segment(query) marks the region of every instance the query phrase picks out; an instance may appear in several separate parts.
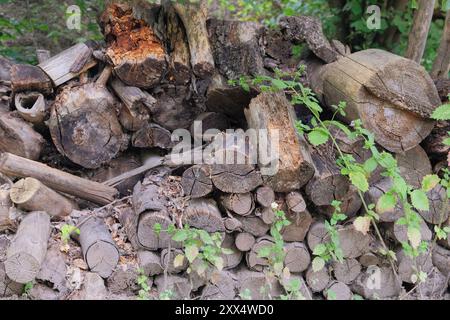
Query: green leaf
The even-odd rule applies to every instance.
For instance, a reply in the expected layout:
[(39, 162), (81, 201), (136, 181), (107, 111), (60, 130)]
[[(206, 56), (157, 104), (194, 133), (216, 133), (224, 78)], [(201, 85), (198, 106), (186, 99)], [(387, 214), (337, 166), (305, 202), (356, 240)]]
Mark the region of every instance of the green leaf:
[(450, 146), (450, 138), (445, 138), (447, 139), (444, 139), (442, 143), (447, 146)]
[(326, 252), (326, 245), (324, 244), (319, 244), (317, 245), (316, 245), (313, 251), (313, 254), (317, 256), (320, 256)]
[(174, 241), (181, 242), (185, 241), (188, 237), (188, 231), (184, 229), (181, 229), (176, 231), (172, 238)]
[(327, 142), (329, 138), (328, 132), (322, 128), (314, 128), (313, 130), (308, 133), (308, 139), (312, 145), (313, 144), (314, 146), (318, 146)]
[(427, 175), (423, 178), (422, 183), (422, 189), (424, 192), (428, 192), (432, 190), (440, 181), (440, 178), (436, 175)]
[(381, 196), (377, 202), (376, 207), (376, 211), (380, 214), (390, 210), (394, 209), (395, 206), (397, 202), (397, 200), (394, 194), (390, 193), (386, 193)]
[(321, 270), (325, 265), (325, 260), (323, 258), (319, 257), (315, 257), (312, 262), (312, 264), (313, 272), (317, 272)]
[(428, 211), (429, 209), (429, 203), (428, 198), (424, 191), (420, 190), (414, 190), (411, 194), (411, 200), (412, 204), (416, 209), (424, 211)]
[(408, 227), (407, 232), (407, 236), (413, 248), (417, 249), (419, 247), (421, 240), (421, 235), (420, 230), (416, 228)]
[(363, 174), (360, 172), (351, 172), (350, 171), (349, 176), (351, 183), (361, 191), (364, 192), (368, 191), (369, 187), (369, 185), (367, 179), (364, 174)]
[(288, 87), (285, 82), (279, 79), (272, 79), (272, 84), (276, 89), (283, 90), (287, 88)]
[(185, 253), (186, 257), (191, 264), (199, 254), (199, 249), (195, 246), (187, 246), (185, 249)]
[(365, 171), (370, 174), (371, 173), (377, 168), (378, 164), (375, 158), (371, 157), (365, 161), (363, 166)]
[(431, 116), (432, 119), (439, 120), (450, 120), (450, 104), (448, 103), (441, 106), (434, 110)]
[(265, 258), (269, 256), (271, 252), (271, 247), (269, 246), (265, 246), (261, 248), (260, 248), (257, 253), (258, 257), (263, 258)]

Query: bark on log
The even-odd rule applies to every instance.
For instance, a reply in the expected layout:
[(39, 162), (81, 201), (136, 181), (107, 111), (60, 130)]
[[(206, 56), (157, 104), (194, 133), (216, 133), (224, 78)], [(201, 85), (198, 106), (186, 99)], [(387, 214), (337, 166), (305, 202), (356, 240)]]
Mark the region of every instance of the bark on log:
[(174, 145), (171, 139), (171, 132), (164, 128), (156, 124), (152, 123), (147, 123), (132, 135), (131, 142), (134, 147), (141, 148), (150, 148), (157, 147), (163, 149), (171, 149)]
[(284, 266), (288, 268), (291, 273), (299, 273), (307, 270), (309, 265), (311, 261), (311, 257), (306, 245), (300, 242), (293, 242), (285, 245), (285, 250), (286, 254), (284, 260)]
[(189, 196), (192, 198), (198, 198), (203, 197), (207, 195), (213, 191), (213, 185), (211, 179), (211, 170), (210, 166), (206, 165), (195, 165), (185, 170), (182, 176), (181, 184), (185, 195)]
[(99, 183), (84, 179), (50, 167), (46, 165), (8, 153), (2, 153), (0, 156), (0, 172), (10, 176), (27, 178), (26, 177), (35, 178), (50, 188), (65, 193), (102, 205), (108, 204), (114, 200), (114, 196), (118, 193), (116, 189)]
[(153, 276), (161, 274), (164, 270), (161, 265), (161, 259), (159, 254), (150, 251), (140, 250), (137, 254), (139, 265), (142, 270), (143, 270), (145, 275), (149, 277), (153, 277)]
[(189, 3), (185, 4), (177, 3), (172, 4), (175, 10), (182, 21), (185, 28), (189, 46), (191, 63), (192, 69), (195, 75), (201, 78), (208, 78), (213, 74), (215, 66), (206, 25), (206, 21), (208, 13), (207, 1), (201, 0), (199, 4), (195, 3)]
[(34, 280), (40, 270), (41, 266), (44, 261), (47, 251), (47, 243), (50, 236), (51, 227), (50, 224), (50, 217), (44, 212), (34, 212), (25, 216), (20, 225), (15, 236), (12, 241), (7, 253), (7, 259), (5, 262), (5, 267), (6, 273), (10, 279), (16, 282), (24, 284)]
[(77, 208), (76, 204), (43, 184), (40, 181), (33, 178), (26, 178), (18, 181), (11, 187), (10, 194), (11, 200), (21, 209), (29, 211), (43, 211), (53, 217), (61, 217), (70, 215), (73, 210)]
[(235, 238), (235, 242), (236, 248), (243, 252), (250, 251), (253, 246), (255, 242), (255, 238), (252, 234), (245, 232), (241, 232), (243, 233), (237, 233)]
[(87, 71), (96, 65), (97, 63), (92, 55), (92, 49), (87, 44), (79, 43), (42, 62), (38, 65), (51, 79), (55, 87), (59, 86)]
[(226, 211), (237, 214), (243, 216), (247, 216), (253, 213), (255, 206), (252, 193), (244, 193), (240, 194), (238, 193), (236, 194), (225, 194), (220, 197), (220, 202)]
[(135, 15), (141, 14), (138, 7), (123, 3), (123, 4), (116, 3), (108, 6), (101, 18), (101, 23), (103, 27), (106, 40), (108, 44), (106, 54), (113, 64), (115, 75), (128, 85), (144, 88), (149, 88), (158, 84), (166, 73), (167, 65), (165, 57), (166, 53), (160, 39), (156, 35), (154, 30), (144, 20), (135, 18)]
[(92, 169), (97, 168), (113, 159), (127, 144), (126, 138), (118, 121), (115, 109), (117, 102), (113, 96), (105, 87), (110, 68), (106, 66), (96, 83), (87, 84), (79, 87), (73, 88), (66, 87), (57, 97), (52, 107), (50, 119), (48, 123), (53, 142), (60, 153), (81, 166)]
[(53, 93), (53, 87), (50, 78), (39, 68), (35, 66), (30, 65), (14, 64), (11, 69), (11, 84), (13, 92), (17, 93), (25, 91), (37, 91), (47, 95)]
[(439, 48), (438, 47), (437, 55), (434, 61), (431, 72), (431, 76), (433, 79), (440, 78), (448, 79), (448, 75), (450, 70), (450, 11), (447, 10), (442, 36)]
[(43, 123), (48, 111), (46, 102), (43, 95), (37, 92), (23, 92), (15, 95), (15, 106), (17, 111), (21, 117), (25, 120), (34, 124), (39, 124)]
[[(311, 159), (306, 148), (306, 144), (303, 138), (296, 131), (294, 122), (296, 118), (293, 108), (286, 98), (283, 93), (262, 93), (252, 100), (248, 108), (244, 110), (249, 128), (255, 129), (260, 136), (259, 142), (264, 147), (263, 138), (267, 139), (266, 151), (260, 146), (258, 152), (258, 164), (262, 171), (264, 167), (267, 174), (263, 174), (263, 178), (268, 186), (272, 187), (275, 192), (286, 192), (298, 189), (308, 182), (314, 173)], [(267, 130), (261, 138), (261, 130)]]
[[(350, 122), (357, 119), (361, 119), (364, 127), (374, 133), (376, 141), (385, 148), (393, 152), (402, 152), (411, 149), (420, 143), (432, 130), (434, 122), (428, 119), (433, 110), (441, 103), (435, 87), (430, 77), (422, 67), (412, 61), (378, 49), (369, 49), (346, 56), (333, 63), (326, 65), (319, 72), (318, 81), (313, 85), (314, 89), (319, 96), (323, 95), (325, 103), (329, 106), (336, 105), (341, 101), (347, 102), (345, 121)], [(397, 123), (396, 127), (392, 126), (393, 122)]]
[(262, 184), (262, 180), (261, 173), (254, 168), (254, 166), (245, 164), (217, 164), (211, 166), (211, 178), (213, 183), (216, 188), (224, 192), (231, 193), (246, 193), (251, 191)]
[(435, 4), (435, 0), (418, 0), (417, 7), (414, 15), (411, 32), (409, 33), (408, 46), (406, 50), (405, 57), (414, 61), (420, 63), (424, 53), (428, 36), (429, 31), (433, 16)]
[(400, 170), (400, 173), (407, 183), (417, 189), (421, 188), (422, 182), (423, 177), (432, 173), (432, 169), (431, 164), (426, 153), (421, 146), (418, 145), (414, 148), (409, 150), (404, 153), (398, 153), (395, 157)]
[(0, 115), (0, 135), (2, 138), (0, 141), (0, 151), (5, 152), (9, 152), (22, 157), (34, 160), (38, 159), (41, 153), (43, 147), (44, 141), (43, 137), (40, 134), (33, 130), (31, 126), (14, 113), (6, 113)]
[(183, 213), (182, 220), (183, 223), (195, 228), (204, 230), (208, 232), (224, 232), (225, 228), (221, 214), (214, 200), (210, 199), (192, 199), (189, 204), (185, 209)]
[(113, 79), (111, 82), (111, 86), (115, 93), (125, 105), (120, 109), (119, 120), (120, 122), (125, 129), (132, 131), (136, 131), (143, 127), (150, 119), (150, 107), (157, 102), (150, 94), (136, 87), (126, 85), (118, 79)]
[(331, 277), (328, 269), (325, 265), (321, 270), (317, 271), (313, 271), (312, 267), (309, 267), (306, 273), (305, 279), (309, 287), (314, 292), (321, 292), (327, 288), (330, 281), (331, 281)]
[(339, 281), (344, 283), (348, 285), (354, 281), (361, 272), (361, 266), (357, 259), (344, 259), (342, 263), (337, 261), (332, 262), (333, 271), (335, 278)]
[(275, 194), (272, 188), (271, 188), (267, 186), (262, 186), (257, 189), (255, 193), (255, 199), (257, 203), (263, 207), (271, 207), (271, 205), (275, 200)]
[(103, 278), (107, 278), (111, 275), (119, 260), (120, 254), (105, 223), (101, 219), (93, 217), (87, 217), (77, 225), (80, 231), (79, 240), (82, 250), (84, 259), (92, 272), (96, 273)]

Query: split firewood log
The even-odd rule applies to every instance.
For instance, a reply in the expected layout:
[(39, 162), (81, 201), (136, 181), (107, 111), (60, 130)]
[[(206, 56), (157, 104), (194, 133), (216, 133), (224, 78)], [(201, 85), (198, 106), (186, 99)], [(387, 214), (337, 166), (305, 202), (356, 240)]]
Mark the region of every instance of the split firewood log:
[(422, 182), (423, 177), (432, 173), (432, 169), (431, 164), (428, 157), (426, 153), (420, 145), (419, 145), (403, 153), (397, 153), (395, 157), (397, 161), (398, 166), (400, 170), (400, 173), (407, 183), (417, 189), (422, 187)]
[(313, 292), (321, 292), (327, 288), (329, 283), (331, 279), (330, 273), (327, 267), (325, 266), (321, 269), (318, 271), (313, 271), (313, 269), (311, 265), (307, 270), (305, 278), (306, 282)]
[(195, 228), (204, 230), (208, 232), (224, 232), (225, 228), (222, 216), (220, 211), (215, 201), (211, 199), (192, 199), (188, 205), (185, 209), (183, 213), (182, 220), (183, 223)]
[(29, 177), (37, 179), (50, 188), (65, 193), (102, 205), (106, 205), (113, 201), (117, 191), (115, 188), (102, 184), (75, 176), (60, 170), (48, 167), (47, 165), (20, 157), (9, 153), (2, 153), (0, 156), (0, 172), (13, 177), (20, 177), (24, 178)]
[(15, 106), (18, 113), (23, 119), (34, 124), (41, 124), (44, 120), (47, 115), (48, 111), (47, 105), (43, 95), (38, 92), (22, 92), (15, 95)]
[(234, 217), (233, 216), (229, 216), (224, 218), (224, 223), (225, 229), (227, 233), (232, 233), (236, 231), (242, 231), (242, 223)]
[(313, 219), (306, 207), (306, 204), (302, 196), (299, 192), (294, 191), (288, 194), (285, 199), (288, 209), (286, 213), (286, 217), (290, 224), (282, 229), (281, 233), (284, 241), (291, 242), (301, 242), (304, 240), (313, 221)]
[(229, 269), (233, 269), (239, 265), (244, 255), (243, 252), (238, 249), (235, 244), (235, 239), (233, 235), (229, 234), (225, 234), (224, 239), (221, 246), (223, 248), (231, 250), (232, 254), (224, 254), (223, 252), (221, 256), (224, 262), (224, 269), (228, 270)]
[(119, 260), (120, 254), (105, 223), (101, 219), (93, 217), (88, 217), (79, 222), (77, 226), (80, 231), (79, 240), (82, 250), (84, 259), (91, 271), (98, 274), (103, 278), (107, 278), (111, 275)]
[(311, 261), (311, 257), (306, 245), (300, 242), (292, 242), (285, 245), (285, 251), (286, 253), (284, 261), (284, 265), (288, 268), (291, 273), (299, 273), (307, 270), (309, 265)]
[(64, 294), (67, 292), (66, 281), (66, 275), (67, 269), (63, 255), (59, 249), (59, 247), (55, 245), (48, 248), (47, 253), (43, 262), (40, 270), (35, 279), (51, 284), (53, 288)]
[(255, 22), (248, 22), (213, 19), (208, 19), (207, 26), (213, 54), (217, 70), (228, 79), (237, 79), (243, 75), (256, 76), (266, 74), (267, 72), (264, 67), (264, 56), (263, 37), (265, 29), (262, 24)]
[(255, 205), (252, 193), (238, 193), (234, 194), (225, 194), (221, 195), (220, 200), (221, 205), (224, 207), (226, 211), (243, 216), (247, 216), (253, 213), (254, 209), (255, 209)]
[(46, 186), (38, 180), (33, 178), (26, 178), (18, 181), (11, 187), (10, 194), (11, 200), (21, 209), (29, 211), (43, 211), (51, 216), (55, 217), (69, 216), (73, 210), (77, 208), (76, 204), (65, 197)]
[(30, 65), (16, 64), (11, 67), (11, 84), (13, 92), (17, 93), (25, 91), (35, 91), (40, 92), (47, 95), (53, 93), (53, 87), (52, 82), (48, 75), (44, 72), (38, 67)]
[(142, 270), (143, 270), (145, 275), (151, 277), (163, 273), (164, 270), (161, 264), (161, 259), (159, 254), (149, 251), (144, 250), (140, 250), (137, 254), (139, 265)]
[[(425, 139), (422, 144), (424, 149), (431, 158), (438, 160), (442, 159), (443, 160), (447, 160), (447, 156), (450, 150), (450, 146), (446, 145), (444, 142), (445, 139), (448, 138), (448, 133), (450, 130), (450, 121), (446, 120), (447, 121), (437, 121), (435, 126), (429, 135)], [(449, 88), (447, 92), (450, 92)]]
[(274, 241), (272, 237), (268, 236), (263, 236), (255, 240), (257, 241), (255, 243), (252, 247), (251, 250), (246, 253), (246, 259), (247, 265), (250, 270), (261, 272), (265, 267), (269, 266), (269, 259), (265, 258), (259, 256), (259, 251), (265, 248), (270, 247), (274, 245)]
[(53, 141), (59, 152), (74, 162), (86, 168), (97, 168), (113, 159), (127, 144), (126, 138), (118, 121), (115, 109), (117, 102), (113, 96), (105, 87), (111, 71), (110, 67), (106, 67), (96, 82), (73, 88), (65, 87), (57, 97), (52, 107), (50, 119), (48, 124)]
[(255, 216), (259, 217), (265, 224), (270, 225), (274, 222), (276, 218), (274, 210), (270, 207), (260, 207), (262, 208), (257, 208), (255, 211)]
[(243, 252), (245, 252), (251, 250), (251, 249), (255, 243), (255, 238), (252, 234), (245, 232), (241, 232), (236, 234), (235, 238), (235, 242), (236, 248)]
[(320, 244), (326, 242), (327, 235), (328, 233), (325, 225), (324, 222), (320, 221), (315, 221), (311, 226), (308, 233), (307, 234), (307, 242), (308, 246), (311, 251), (314, 251), (315, 247)]
[(74, 296), (70, 296), (70, 300), (105, 300), (108, 294), (108, 292), (105, 286), (104, 280), (96, 273), (90, 272), (86, 272), (82, 284), (81, 288)]
[(131, 131), (137, 131), (150, 121), (150, 108), (156, 101), (150, 94), (136, 87), (126, 85), (118, 79), (113, 79), (111, 82), (111, 86), (115, 93), (123, 103), (123, 106), (120, 111), (119, 120), (124, 128)]
[(327, 285), (329, 286), (325, 289), (323, 293), (325, 297), (326, 298), (330, 300), (351, 300), (353, 295), (349, 286), (342, 282), (336, 281), (332, 281)]
[(383, 267), (379, 268), (368, 269), (366, 272), (361, 272), (352, 285), (352, 290), (366, 299), (384, 299), (398, 297), (402, 289), (401, 282), (390, 267)]
[[(336, 61), (311, 72), (319, 74), (311, 83), (313, 89), (322, 100), (329, 106), (338, 105), (341, 100), (347, 102), (345, 121), (349, 122), (361, 118), (363, 126), (375, 135), (375, 141), (388, 150), (394, 152), (403, 152), (411, 149), (418, 145), (432, 130), (434, 123), (429, 118), (434, 109), (440, 105), (440, 99), (435, 86), (430, 77), (423, 68), (413, 61), (379, 49), (368, 49), (340, 58)], [(398, 125), (392, 126), (393, 121)]]
[(20, 224), (16, 234), (13, 239), (7, 253), (7, 258), (5, 262), (5, 267), (6, 273), (10, 279), (16, 282), (25, 284), (35, 279), (40, 270), (45, 258), (47, 251), (47, 244), (51, 231), (50, 218), (46, 212), (34, 212), (26, 215)]
[(202, 0), (198, 3), (174, 3), (172, 4), (176, 12), (182, 21), (185, 28), (189, 46), (192, 69), (195, 75), (201, 78), (208, 78), (213, 74), (215, 65), (208, 34), (206, 23), (208, 12), (208, 7), (206, 1)]
[(231, 193), (246, 193), (253, 190), (263, 183), (260, 171), (257, 171), (253, 165), (247, 164), (217, 164), (211, 166), (211, 178), (213, 183), (216, 188), (224, 192)]
[(164, 76), (167, 70), (166, 53), (163, 45), (153, 29), (152, 26), (142, 19), (137, 18), (137, 16), (146, 14), (139, 10), (150, 10), (145, 6), (134, 6), (124, 3), (113, 3), (107, 7), (101, 18), (101, 22), (108, 47), (106, 51), (107, 57), (111, 60), (114, 67), (114, 74), (127, 85), (145, 88), (149, 88), (158, 84)]
[(211, 179), (211, 167), (207, 165), (195, 165), (185, 170), (182, 176), (181, 184), (183, 188), (184, 194), (193, 198), (198, 198), (203, 197), (209, 194), (213, 191), (213, 185)]
[(6, 298), (11, 296), (16, 295), (18, 296), (22, 294), (24, 286), (24, 284), (15, 282), (8, 278), (8, 275), (6, 274), (4, 262), (0, 262), (0, 298)]
[(163, 149), (170, 149), (173, 147), (173, 143), (171, 139), (171, 132), (164, 128), (156, 124), (152, 123), (147, 123), (141, 127), (138, 131), (134, 132), (131, 139), (132, 146), (139, 148), (150, 148), (157, 147)]
[(176, 273), (180, 273), (188, 268), (189, 264), (187, 259), (183, 258), (182, 264), (178, 266), (175, 266), (174, 263), (176, 257), (183, 254), (183, 251), (179, 249), (172, 249), (170, 250), (166, 248), (161, 251), (161, 264), (164, 270), (168, 270), (166, 271), (173, 274)]
[(271, 188), (267, 186), (262, 186), (255, 190), (255, 199), (257, 203), (263, 207), (271, 207), (272, 204), (275, 200), (275, 193), (272, 188)]
[(14, 113), (4, 113), (0, 115), (0, 135), (2, 138), (0, 141), (0, 151), (5, 152), (9, 152), (28, 159), (37, 160), (39, 157), (45, 141), (43, 137), (32, 128), (30, 124), (29, 124)]
[(87, 42), (88, 43), (81, 43), (77, 44), (42, 62), (40, 60), (38, 67), (44, 71), (52, 81), (55, 87), (59, 86), (87, 71), (96, 65), (97, 63), (93, 56), (93, 48), (95, 44)]
[(351, 258), (353, 259), (344, 259), (343, 262), (333, 261), (332, 266), (334, 275), (337, 280), (344, 283), (348, 285), (354, 281), (361, 272), (361, 265), (358, 260)]
[[(262, 171), (264, 167), (263, 179), (268, 186), (272, 187), (275, 192), (286, 192), (298, 189), (307, 183), (313, 175), (314, 171), (311, 158), (307, 150), (306, 142), (296, 131), (294, 122), (296, 118), (293, 108), (286, 98), (283, 93), (262, 93), (253, 99), (247, 109), (244, 110), (249, 128), (255, 129), (259, 137), (258, 164)], [(261, 139), (267, 139), (267, 141), (261, 141)], [(264, 136), (260, 137), (263, 132)]]

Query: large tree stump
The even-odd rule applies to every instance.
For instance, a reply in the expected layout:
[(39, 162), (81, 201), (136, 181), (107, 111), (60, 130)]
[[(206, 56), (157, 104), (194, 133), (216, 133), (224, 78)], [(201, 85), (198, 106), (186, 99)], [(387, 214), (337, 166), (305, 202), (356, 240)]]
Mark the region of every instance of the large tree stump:
[[(441, 103), (435, 87), (430, 77), (422, 67), (412, 61), (382, 50), (374, 49), (368, 49), (340, 58), (335, 62), (324, 66), (318, 77), (319, 81), (313, 84), (314, 89), (323, 99), (328, 106), (337, 105), (341, 100), (347, 103), (345, 120), (349, 122), (361, 118), (364, 127), (375, 134), (375, 141), (391, 152), (402, 152), (411, 149), (420, 143), (432, 130), (434, 123), (429, 118), (433, 110)], [(391, 123), (396, 123), (395, 127)]]
[(74, 162), (86, 168), (97, 168), (113, 159), (125, 147), (127, 142), (117, 118), (115, 107), (117, 102), (113, 96), (105, 87), (110, 68), (106, 67), (95, 84), (93, 83), (73, 88), (66, 87), (57, 97), (51, 111), (51, 116), (49, 122), (49, 127), (52, 139), (59, 152)]
[(84, 259), (92, 272), (95, 272), (103, 278), (107, 278), (111, 275), (119, 260), (119, 252), (106, 225), (101, 219), (93, 217), (87, 217), (77, 225), (80, 231), (79, 240), (82, 250)]
[(51, 229), (50, 222), (50, 217), (44, 212), (34, 212), (25, 216), (20, 225), (15, 236), (12, 241), (7, 253), (7, 259), (5, 262), (5, 269), (8, 276), (13, 281), (24, 284), (34, 280), (40, 270), (41, 266), (44, 261), (47, 251), (47, 244), (50, 234)]
[(113, 63), (115, 75), (128, 85), (145, 88), (149, 88), (158, 84), (166, 73), (167, 65), (165, 58), (166, 53), (160, 40), (156, 35), (153, 29), (143, 20), (135, 18), (142, 13), (138, 10), (149, 10), (145, 7), (133, 6), (123, 3), (116, 3), (108, 6), (101, 18), (105, 36), (108, 46), (106, 54)]
[[(259, 135), (258, 164), (263, 171), (263, 178), (266, 184), (273, 188), (274, 192), (286, 192), (298, 189), (308, 182), (311, 178), (314, 172), (310, 156), (307, 151), (305, 142), (303, 138), (299, 136), (295, 128), (294, 122), (296, 118), (293, 108), (286, 98), (283, 93), (262, 93), (252, 100), (248, 108), (244, 110), (249, 128), (255, 129)], [(267, 139), (265, 142), (261, 139)]]
[(21, 179), (12, 186), (10, 193), (11, 200), (21, 209), (29, 211), (44, 211), (51, 216), (56, 216), (58, 217), (70, 215), (72, 211), (78, 207), (70, 200), (44, 185), (40, 181), (33, 178), (27, 178), (25, 179)]

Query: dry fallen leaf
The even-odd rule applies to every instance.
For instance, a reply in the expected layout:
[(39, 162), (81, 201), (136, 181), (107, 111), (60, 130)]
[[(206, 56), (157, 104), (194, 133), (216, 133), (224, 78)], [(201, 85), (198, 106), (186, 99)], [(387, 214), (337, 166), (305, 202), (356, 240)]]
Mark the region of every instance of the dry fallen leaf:
[(369, 217), (358, 217), (354, 220), (353, 224), (355, 229), (356, 230), (364, 234), (365, 235), (369, 232), (370, 228), (371, 218)]

